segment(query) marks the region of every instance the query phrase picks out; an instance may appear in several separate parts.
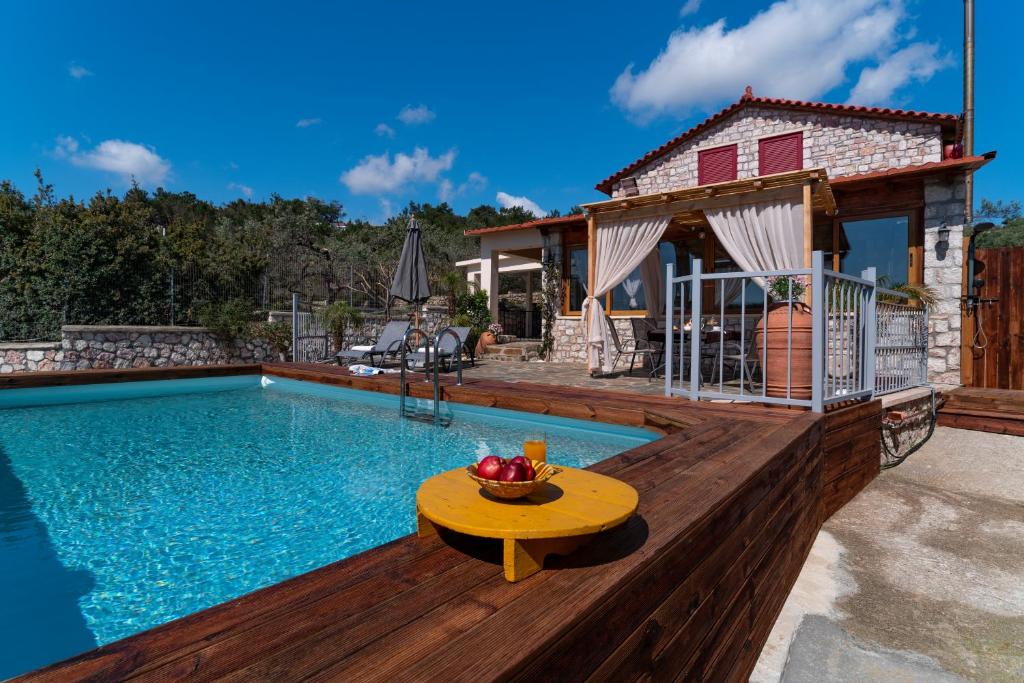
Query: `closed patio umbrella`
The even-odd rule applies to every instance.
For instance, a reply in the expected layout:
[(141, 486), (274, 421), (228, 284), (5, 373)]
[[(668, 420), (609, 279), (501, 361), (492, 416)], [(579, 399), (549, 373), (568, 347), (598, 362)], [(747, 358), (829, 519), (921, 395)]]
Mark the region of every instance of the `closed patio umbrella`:
[[(420, 229), (414, 216), (411, 216), (407, 233), (394, 279), (389, 293), (392, 298), (398, 298), (406, 301), (418, 307), (430, 297), (430, 290), (425, 259), (423, 253)], [(418, 309), (417, 307), (415, 324), (418, 328)]]

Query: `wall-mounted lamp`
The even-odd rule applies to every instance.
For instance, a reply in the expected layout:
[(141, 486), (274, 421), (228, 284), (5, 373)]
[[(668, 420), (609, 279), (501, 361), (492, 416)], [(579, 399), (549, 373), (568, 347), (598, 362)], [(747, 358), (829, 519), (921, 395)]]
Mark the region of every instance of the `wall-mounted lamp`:
[(944, 223), (939, 226), (936, 232), (937, 239), (935, 245), (935, 252), (937, 260), (944, 261), (949, 248), (949, 242), (948, 242), (950, 231), (947, 225)]

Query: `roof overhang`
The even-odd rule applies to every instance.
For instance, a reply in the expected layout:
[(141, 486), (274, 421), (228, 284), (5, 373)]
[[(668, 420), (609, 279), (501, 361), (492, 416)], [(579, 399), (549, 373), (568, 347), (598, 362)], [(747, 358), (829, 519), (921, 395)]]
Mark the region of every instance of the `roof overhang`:
[(601, 201), (582, 205), (591, 215), (611, 218), (617, 213), (640, 215), (647, 213), (657, 213), (688, 214), (733, 203), (760, 201), (774, 195), (782, 195), (799, 189), (806, 184), (812, 185), (812, 207), (832, 216), (836, 210), (836, 204), (825, 169), (808, 169), (803, 170), (694, 187), (666, 192)]
[(948, 159), (911, 166), (896, 168), (853, 175), (837, 177), (831, 180), (832, 186), (837, 189), (852, 184), (889, 180), (900, 180), (944, 173), (974, 171), (979, 169), (996, 158), (996, 151), (991, 151), (983, 154), (955, 159)]
[(533, 229), (541, 229), (567, 227), (577, 224), (585, 227), (586, 219), (582, 214), (569, 214), (571, 215), (538, 219), (522, 223), (498, 226), (493, 226), (471, 229), (464, 231), (465, 236), (478, 236), (496, 233)]

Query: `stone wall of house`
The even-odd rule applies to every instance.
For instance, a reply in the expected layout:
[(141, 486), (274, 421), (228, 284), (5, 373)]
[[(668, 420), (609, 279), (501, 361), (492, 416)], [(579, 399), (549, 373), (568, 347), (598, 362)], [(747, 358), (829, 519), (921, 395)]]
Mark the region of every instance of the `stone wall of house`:
[(65, 326), (62, 330), (62, 341), (14, 344), (0, 344), (0, 373), (39, 371), (180, 366), (185, 365), (237, 364), (260, 362), (277, 356), (267, 343), (261, 340), (221, 343), (206, 328), (171, 326)]
[[(785, 111), (772, 108), (749, 107), (742, 110), (634, 173), (640, 195), (697, 186), (698, 154), (700, 150), (736, 143), (738, 179), (758, 176), (758, 139), (803, 130), (804, 168), (825, 168), (830, 178), (938, 161), (942, 159), (941, 126), (926, 122), (893, 121), (873, 118), (798, 111)], [(621, 186), (617, 182), (613, 187), (613, 196), (620, 196)]]
[[(929, 381), (953, 384), (960, 384), (960, 364), (962, 269), (964, 261), (963, 238), (965, 219), (965, 182), (962, 174), (950, 181), (939, 178), (926, 180), (924, 187), (925, 204), (924, 211), (924, 283), (936, 291), (938, 301), (929, 309)], [(943, 227), (949, 230), (948, 239), (940, 242), (938, 232)]]
[[(580, 317), (576, 316), (559, 316), (556, 320), (554, 331), (554, 345), (550, 360), (556, 362), (586, 363), (586, 345)], [(632, 326), (629, 317), (613, 318), (614, 325), (624, 347), (631, 347), (633, 338)], [(627, 355), (619, 360), (616, 369), (628, 369), (631, 357)]]

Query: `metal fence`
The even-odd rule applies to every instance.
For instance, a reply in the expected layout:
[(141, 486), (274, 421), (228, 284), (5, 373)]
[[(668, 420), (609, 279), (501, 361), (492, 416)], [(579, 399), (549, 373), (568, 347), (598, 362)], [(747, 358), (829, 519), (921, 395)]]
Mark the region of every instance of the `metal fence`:
[(879, 299), (876, 306), (875, 377), (874, 395), (890, 394), (910, 387), (928, 385), (928, 307), (911, 304), (909, 296), (901, 292), (877, 288)]
[[(672, 265), (667, 266), (666, 295), (665, 394), (698, 399), (744, 400), (807, 407), (819, 412), (830, 404), (873, 396), (927, 383), (927, 310), (912, 307), (903, 295), (877, 287), (874, 267), (866, 270), (858, 277), (825, 269), (823, 253), (814, 251), (811, 268), (750, 272), (703, 273), (701, 259), (694, 260), (691, 275), (676, 276)], [(786, 294), (781, 301), (769, 301), (767, 278), (783, 278)], [(807, 282), (807, 291), (801, 299), (797, 282)], [(904, 297), (901, 303), (890, 303), (893, 296)], [(715, 302), (708, 311), (704, 300)]]
[(323, 362), (330, 358), (332, 349), (331, 341), (326, 322), (323, 308), (312, 305), (303, 302), (299, 293), (293, 293), (291, 304), (293, 362), (309, 363)]
[(81, 285), (74, 282), (46, 282), (46, 289), (28, 291), (0, 307), (0, 341), (59, 340), (62, 325), (200, 325), (206, 307), (237, 301), (244, 302), (252, 310), (254, 319), (263, 319), (272, 311), (290, 311), (292, 292), (299, 292), (304, 302), (321, 306), (341, 300), (365, 311), (382, 311), (388, 303), (387, 286), (376, 282), (360, 267), (347, 263), (312, 263), (296, 261), (276, 261), (267, 266), (245, 270), (221, 268), (207, 264), (148, 265), (144, 270), (128, 270), (104, 281)]

